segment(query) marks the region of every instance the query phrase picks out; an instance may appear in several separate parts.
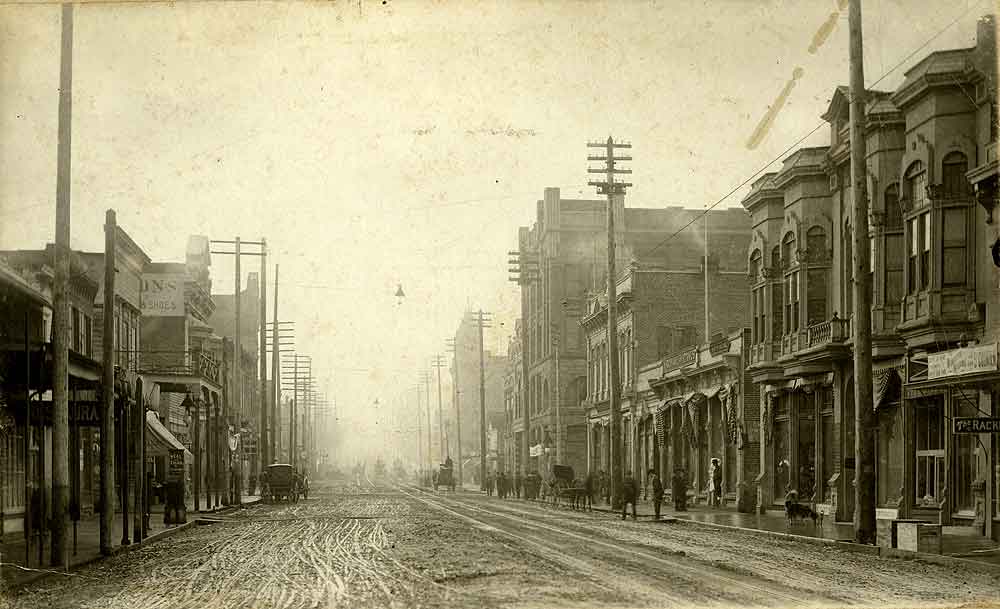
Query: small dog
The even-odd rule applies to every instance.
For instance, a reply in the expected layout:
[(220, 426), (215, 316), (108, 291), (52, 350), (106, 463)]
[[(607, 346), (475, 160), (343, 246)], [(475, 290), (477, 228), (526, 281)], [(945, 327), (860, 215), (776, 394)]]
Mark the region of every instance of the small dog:
[(787, 501), (785, 504), (786, 519), (789, 525), (795, 524), (796, 522), (800, 522), (807, 518), (811, 519), (814, 527), (818, 523), (822, 524), (822, 515), (813, 510), (810, 506), (795, 502)]

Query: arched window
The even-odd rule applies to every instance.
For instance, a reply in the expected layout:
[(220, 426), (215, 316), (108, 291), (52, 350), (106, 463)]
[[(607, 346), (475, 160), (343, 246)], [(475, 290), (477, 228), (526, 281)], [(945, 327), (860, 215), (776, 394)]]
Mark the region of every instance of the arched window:
[(810, 260), (821, 260), (825, 257), (826, 247), (826, 237), (824, 228), (820, 226), (813, 226), (807, 232), (807, 249)]
[(785, 333), (797, 332), (799, 328), (799, 301), (798, 290), (799, 280), (797, 268), (792, 271), (792, 267), (796, 245), (796, 239), (794, 233), (790, 231), (785, 236), (782, 243), (782, 256), (786, 269), (784, 284), (785, 320)]
[(903, 218), (902, 209), (899, 203), (899, 187), (898, 183), (892, 183), (885, 189), (884, 196), (884, 226), (886, 230), (899, 230), (903, 228)]
[[(783, 290), (778, 286), (774, 285), (771, 290), (772, 302), (771, 312), (772, 340), (776, 339), (782, 335)], [(771, 255), (771, 268), (773, 273), (778, 273), (781, 267), (781, 261), (780, 246), (776, 245), (772, 250)], [(776, 274), (771, 277), (779, 277)]]
[(757, 285), (760, 281), (761, 257), (761, 253), (759, 249), (755, 249), (750, 258), (749, 269), (751, 280), (751, 284), (756, 286), (752, 288), (751, 310), (752, 316), (752, 341), (754, 345), (764, 341), (764, 321), (765, 317), (764, 298), (764, 285)]
[(758, 282), (760, 278), (761, 258), (761, 253), (759, 249), (757, 249), (750, 255), (749, 268), (749, 274), (751, 278), (751, 282), (754, 283)]
[(942, 162), (942, 178), (941, 182), (943, 191), (945, 196), (955, 197), (966, 195), (969, 190), (969, 186), (965, 176), (968, 169), (968, 163), (967, 158), (962, 152), (952, 152), (945, 156)]
[(927, 181), (927, 174), (924, 164), (920, 161), (916, 161), (910, 165), (905, 174), (906, 194), (912, 203), (912, 208), (918, 208), (927, 204), (927, 195), (926, 191)]
[(786, 268), (790, 268), (793, 264), (796, 245), (796, 238), (793, 232), (789, 231), (782, 240), (782, 258)]

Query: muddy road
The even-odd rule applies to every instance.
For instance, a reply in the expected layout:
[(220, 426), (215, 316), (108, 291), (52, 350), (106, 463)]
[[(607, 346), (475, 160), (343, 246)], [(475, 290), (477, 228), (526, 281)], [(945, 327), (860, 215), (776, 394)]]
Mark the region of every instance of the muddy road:
[(71, 576), (54, 575), (19, 590), (0, 590), (0, 606), (34, 609), (88, 608), (127, 609), (374, 607), (705, 607), (986, 606), (1000, 600), (1000, 578), (912, 561), (895, 561), (792, 541), (781, 541), (687, 523), (624, 522), (603, 512), (579, 513), (523, 501), (501, 500), (472, 493), (433, 493), (408, 487), (368, 484), (363, 488), (328, 485), (298, 504), (258, 505), (85, 568)]

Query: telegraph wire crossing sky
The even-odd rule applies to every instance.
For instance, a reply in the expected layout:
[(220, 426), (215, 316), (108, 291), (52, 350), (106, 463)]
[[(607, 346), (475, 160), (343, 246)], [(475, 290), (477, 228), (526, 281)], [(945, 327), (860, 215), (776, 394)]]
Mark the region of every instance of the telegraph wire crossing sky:
[[(681, 7), (674, 3), (588, 3), (551, 2), (508, 6), (476, 2), (364, 4), (264, 3), (81, 4), (76, 12), (73, 127), (72, 244), (75, 249), (101, 251), (104, 209), (116, 208), (120, 223), (156, 261), (182, 260), (187, 234), (204, 234), (214, 239), (265, 237), (281, 272), (281, 317), (298, 321), (296, 349), (313, 355), (316, 370), (331, 370), (330, 396), (347, 409), (355, 396), (381, 396), (390, 405), (393, 378), (412, 379), (444, 345), (466, 308), (494, 311), (497, 322), (486, 333), (487, 348), (502, 353), (519, 312), (519, 291), (506, 278), (506, 252), (516, 246), (517, 227), (531, 225), (544, 187), (561, 185), (563, 197), (597, 199), (587, 183), (585, 142), (613, 135), (633, 143), (628, 206), (706, 208), (731, 191), (719, 207), (738, 206), (743, 183), (818, 125), (836, 84), (847, 84), (847, 18), (836, 2), (795, 3), (722, 1)], [(0, 248), (35, 248), (53, 240), (59, 23), (58, 5), (0, 5), (0, 22), (8, 51), (0, 61), (0, 153), (8, 168), (0, 178)], [(933, 49), (973, 47), (976, 20), (991, 2), (919, 3), (888, 0), (865, 4), (867, 80), (889, 91), (901, 81), (903, 70)], [(214, 256), (212, 271), (216, 291), (232, 293), (232, 260)], [(748, 146), (769, 110), (780, 105), (766, 129)], [(821, 128), (801, 145), (826, 143)]]

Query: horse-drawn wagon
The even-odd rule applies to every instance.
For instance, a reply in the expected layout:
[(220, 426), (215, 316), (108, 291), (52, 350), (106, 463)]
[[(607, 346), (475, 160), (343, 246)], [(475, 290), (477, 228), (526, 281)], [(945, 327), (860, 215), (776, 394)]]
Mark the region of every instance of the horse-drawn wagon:
[(554, 464), (552, 468), (552, 489), (553, 501), (557, 506), (561, 499), (566, 499), (573, 509), (586, 507), (589, 497), (588, 491), (584, 482), (577, 479), (571, 466)]
[(454, 492), (456, 487), (456, 482), (452, 465), (450, 464), (441, 464), (434, 478), (434, 490), (436, 491), (440, 485)]
[(291, 464), (272, 464), (265, 469), (262, 493), (266, 500), (272, 503), (285, 500), (297, 503), (299, 494), (299, 484), (298, 477)]

